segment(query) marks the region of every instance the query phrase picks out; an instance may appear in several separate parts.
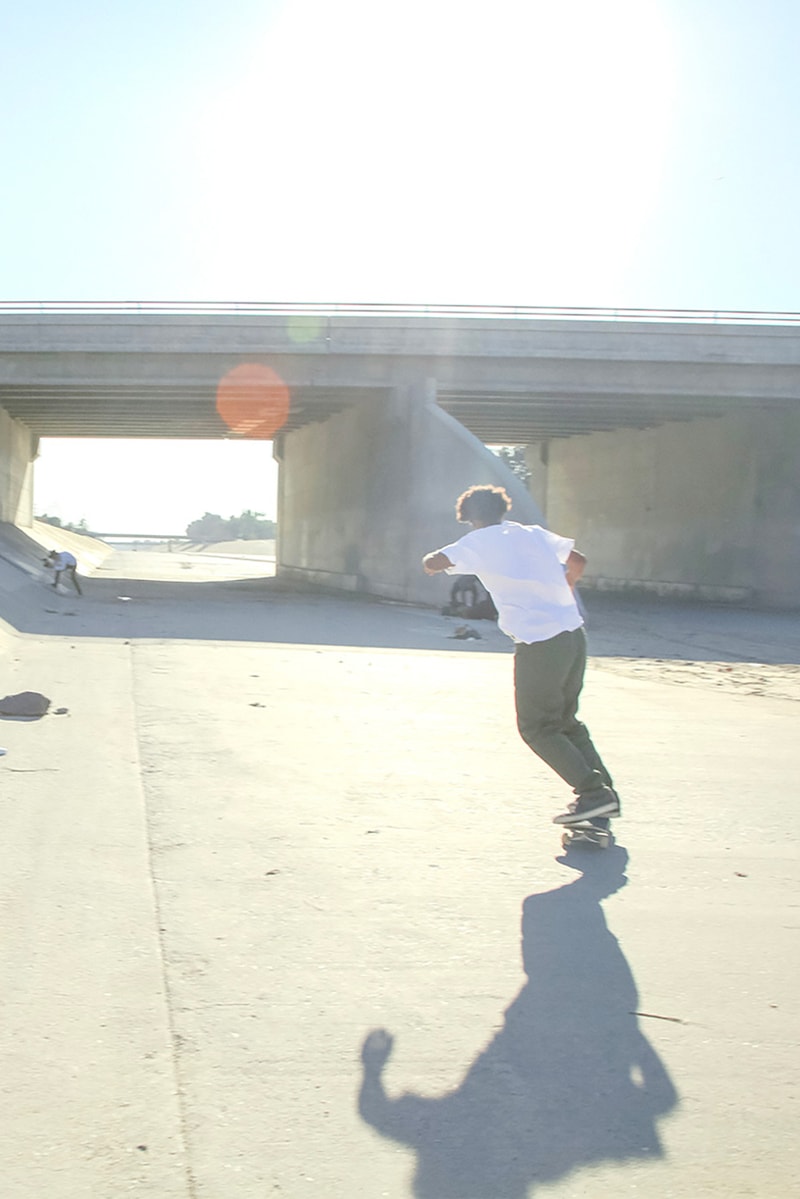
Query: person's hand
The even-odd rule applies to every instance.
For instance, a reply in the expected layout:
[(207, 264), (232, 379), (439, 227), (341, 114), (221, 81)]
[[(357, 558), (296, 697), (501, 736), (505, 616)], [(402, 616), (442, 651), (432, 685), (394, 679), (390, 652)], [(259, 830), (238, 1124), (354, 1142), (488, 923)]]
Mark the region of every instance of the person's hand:
[(362, 1046), (361, 1056), (365, 1067), (380, 1071), (392, 1053), (394, 1042), (393, 1036), (384, 1029), (374, 1029), (367, 1035)]
[(426, 574), (431, 575), (439, 573), (453, 567), (453, 564), (447, 556), (439, 550), (427, 555), (423, 558), (422, 565)]

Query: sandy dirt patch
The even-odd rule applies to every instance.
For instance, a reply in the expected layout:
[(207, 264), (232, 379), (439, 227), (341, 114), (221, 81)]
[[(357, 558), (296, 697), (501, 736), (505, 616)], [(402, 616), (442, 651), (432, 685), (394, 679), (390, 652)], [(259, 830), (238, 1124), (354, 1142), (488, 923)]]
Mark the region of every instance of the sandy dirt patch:
[(584, 597), (592, 668), (676, 686), (698, 687), (746, 696), (766, 696), (800, 701), (800, 614), (783, 611), (760, 611), (695, 604), (635, 601), (590, 594)]
[(745, 696), (765, 696), (800, 701), (800, 666), (792, 664), (773, 665), (758, 663), (739, 663), (610, 657), (592, 659), (591, 668), (631, 677), (661, 682), (668, 685), (689, 686), (738, 693)]

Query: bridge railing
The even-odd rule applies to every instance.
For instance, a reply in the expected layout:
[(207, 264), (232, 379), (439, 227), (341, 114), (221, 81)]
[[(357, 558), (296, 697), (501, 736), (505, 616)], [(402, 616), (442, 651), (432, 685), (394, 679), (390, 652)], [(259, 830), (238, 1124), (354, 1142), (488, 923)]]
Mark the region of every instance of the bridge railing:
[(6, 301), (0, 301), (0, 320), (5, 315), (75, 315), (232, 316), (237, 315), (303, 317), (366, 316), (364, 317), (499, 319), (674, 323), (746, 325), (800, 325), (800, 313), (761, 311), (736, 311), (659, 308), (629, 308), (522, 306), (445, 304), (245, 301), (238, 302), (196, 301)]

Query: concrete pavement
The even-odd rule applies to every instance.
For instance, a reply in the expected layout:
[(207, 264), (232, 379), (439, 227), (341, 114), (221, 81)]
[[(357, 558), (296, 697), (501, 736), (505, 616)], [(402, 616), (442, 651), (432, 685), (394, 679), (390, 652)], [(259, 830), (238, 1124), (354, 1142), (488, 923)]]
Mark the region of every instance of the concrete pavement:
[(551, 816), (564, 806), (564, 787), (528, 753), (513, 727), (510, 648), (493, 627), (480, 622), (481, 641), (453, 640), (454, 622), (425, 609), (280, 593), (268, 580), (152, 581), (121, 557), (89, 581), (85, 603), (50, 592), (0, 564), (0, 601), (26, 631), (4, 633), (4, 691), (41, 690), (67, 712), (32, 723), (0, 722), (2, 790), (0, 1158), (6, 1199), (114, 1199), (126, 1193), (168, 1199), (297, 1199), (308, 1194), (376, 1199), (529, 1199), (536, 1195), (785, 1197), (797, 1175), (797, 832), (784, 818), (795, 758), (800, 640), (796, 618), (590, 602), (593, 660), (583, 710), (626, 802), (614, 851), (562, 854)]

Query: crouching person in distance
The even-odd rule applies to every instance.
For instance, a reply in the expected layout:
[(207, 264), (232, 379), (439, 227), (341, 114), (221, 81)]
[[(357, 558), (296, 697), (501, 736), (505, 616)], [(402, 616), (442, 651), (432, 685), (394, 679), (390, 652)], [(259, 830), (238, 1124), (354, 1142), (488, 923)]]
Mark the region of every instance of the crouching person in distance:
[(82, 591), (76, 575), (77, 562), (74, 556), (68, 551), (60, 551), (52, 550), (45, 560), (45, 564), (54, 570), (53, 588), (57, 590), (62, 574), (71, 581), (78, 594), (82, 596)]

